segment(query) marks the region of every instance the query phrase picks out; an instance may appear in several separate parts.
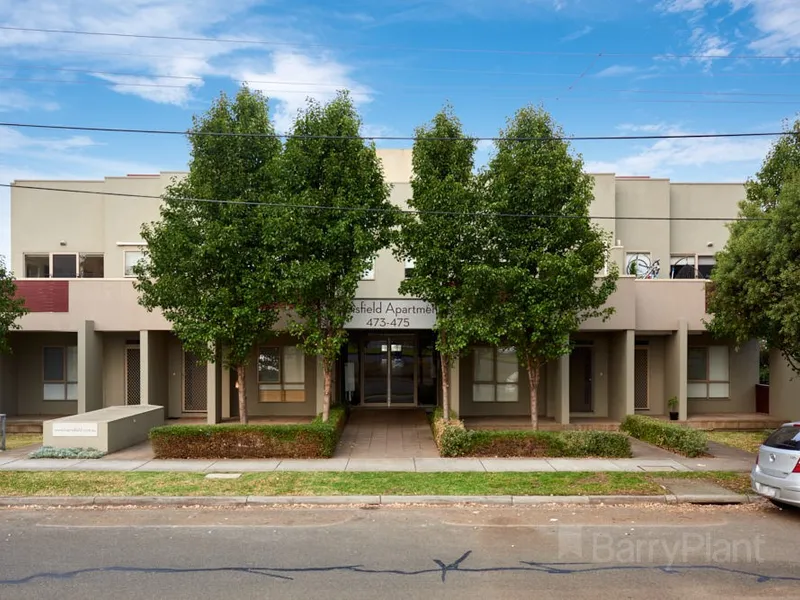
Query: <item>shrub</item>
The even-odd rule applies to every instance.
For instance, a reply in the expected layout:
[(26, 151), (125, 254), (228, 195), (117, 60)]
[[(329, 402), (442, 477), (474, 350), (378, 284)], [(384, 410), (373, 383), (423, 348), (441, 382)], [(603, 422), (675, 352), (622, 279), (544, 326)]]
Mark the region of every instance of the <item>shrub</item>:
[(586, 457), (624, 458), (631, 456), (629, 437), (616, 432), (584, 431), (551, 432), (547, 431), (502, 431), (468, 430), (464, 427), (463, 422), (456, 419), (445, 424), (440, 408), (434, 413), (433, 426), (434, 438), (441, 456), (447, 457), (473, 456), (478, 457)]
[(107, 454), (105, 452), (92, 448), (57, 448), (50, 446), (44, 446), (29, 454), (28, 457), (32, 459), (44, 459), (48, 458), (63, 459), (99, 459)]
[(329, 422), (322, 422), (320, 415), (311, 424), (265, 425), (252, 424), (210, 425), (205, 426), (183, 425), (162, 426), (152, 429), (149, 435), (156, 458), (186, 459), (191, 458), (205, 459), (278, 458), (328, 458), (333, 455), (346, 419), (344, 408), (331, 408)]
[(674, 451), (691, 458), (703, 455), (707, 452), (707, 434), (700, 430), (642, 415), (629, 415), (621, 425), (621, 430), (640, 440), (650, 443), (668, 450)]

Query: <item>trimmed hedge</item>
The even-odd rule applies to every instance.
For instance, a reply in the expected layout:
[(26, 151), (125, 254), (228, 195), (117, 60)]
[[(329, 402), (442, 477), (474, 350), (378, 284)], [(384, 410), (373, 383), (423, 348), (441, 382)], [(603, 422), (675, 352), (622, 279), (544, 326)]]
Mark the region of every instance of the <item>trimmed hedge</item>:
[(651, 417), (640, 415), (628, 415), (620, 426), (621, 430), (636, 438), (668, 450), (676, 452), (691, 458), (701, 456), (707, 452), (707, 434), (703, 431)]
[(452, 417), (450, 423), (445, 423), (441, 410), (434, 412), (433, 427), (434, 438), (441, 456), (446, 457), (556, 457), (574, 458), (587, 457), (618, 458), (627, 458), (631, 456), (630, 442), (626, 435), (614, 432), (592, 431), (566, 431), (562, 432), (540, 431), (503, 431), (467, 430), (462, 421)]
[(320, 415), (310, 424), (265, 425), (255, 424), (208, 425), (204, 426), (188, 425), (168, 425), (152, 429), (149, 434), (155, 457), (161, 459), (252, 459), (275, 458), (328, 458), (333, 455), (346, 419), (346, 410), (337, 407), (331, 409), (328, 422), (322, 422)]

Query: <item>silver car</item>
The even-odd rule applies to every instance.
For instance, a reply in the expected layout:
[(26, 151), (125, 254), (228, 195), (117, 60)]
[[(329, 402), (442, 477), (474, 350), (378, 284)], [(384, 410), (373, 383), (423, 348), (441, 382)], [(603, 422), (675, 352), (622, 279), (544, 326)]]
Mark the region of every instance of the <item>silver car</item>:
[(791, 505), (800, 507), (800, 422), (785, 423), (770, 435), (760, 448), (755, 465), (751, 472), (751, 479), (752, 489), (758, 494), (769, 499), (777, 505)]

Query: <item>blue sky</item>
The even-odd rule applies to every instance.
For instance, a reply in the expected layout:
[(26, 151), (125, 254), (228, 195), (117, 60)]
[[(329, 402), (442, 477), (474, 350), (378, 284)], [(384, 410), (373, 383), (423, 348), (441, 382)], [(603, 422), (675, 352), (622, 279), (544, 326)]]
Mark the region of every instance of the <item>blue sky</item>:
[[(0, 31), (0, 121), (184, 130), (221, 90), (233, 92), (243, 79), (270, 97), (278, 130), (285, 130), (306, 96), (327, 100), (341, 86), (352, 90), (363, 116), (365, 134), (408, 135), (449, 100), (470, 134), (495, 136), (507, 117), (525, 103), (543, 103), (570, 135), (775, 131), (800, 109), (800, 0), (274, 0), (263, 2), (252, 0), (0, 0), (0, 26), (134, 33), (146, 35), (261, 40), (270, 44), (184, 41)], [(188, 153), (184, 137), (122, 134), (92, 134), (0, 128), (0, 183), (32, 178), (86, 178), (184, 169)], [(590, 142), (577, 144), (589, 170), (666, 177), (682, 181), (738, 181), (756, 172), (771, 140), (735, 139)], [(8, 254), (8, 193), (0, 188), (0, 254)], [(486, 161), (492, 145), (481, 143), (479, 160)], [(672, 57), (664, 55), (703, 55), (707, 58)], [(392, 142), (383, 146), (402, 147), (408, 143)]]

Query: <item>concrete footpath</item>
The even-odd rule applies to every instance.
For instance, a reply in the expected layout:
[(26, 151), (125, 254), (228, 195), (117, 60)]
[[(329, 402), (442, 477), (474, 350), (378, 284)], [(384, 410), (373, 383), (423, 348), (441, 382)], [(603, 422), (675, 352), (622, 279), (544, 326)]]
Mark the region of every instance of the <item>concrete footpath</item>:
[(555, 458), (551, 459), (497, 458), (391, 458), (379, 459), (340, 458), (324, 459), (208, 460), (138, 460), (106, 458), (89, 460), (69, 459), (31, 459), (24, 455), (0, 455), (0, 471), (98, 471), (183, 472), (209, 473), (214, 472), (283, 472), (287, 471), (350, 472), (596, 472), (658, 472), (723, 471), (748, 472), (752, 467), (752, 461), (715, 458), (688, 459), (681, 457), (666, 459), (577, 459)]

